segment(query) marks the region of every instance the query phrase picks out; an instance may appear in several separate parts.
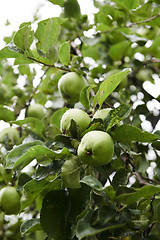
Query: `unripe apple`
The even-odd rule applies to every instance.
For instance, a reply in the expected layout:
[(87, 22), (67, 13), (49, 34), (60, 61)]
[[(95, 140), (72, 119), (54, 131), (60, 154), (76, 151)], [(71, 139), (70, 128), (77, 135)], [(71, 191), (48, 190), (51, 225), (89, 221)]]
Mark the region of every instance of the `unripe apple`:
[(91, 131), (85, 134), (81, 140), (80, 144), (78, 148), (78, 155), (80, 159), (83, 163), (88, 164), (94, 166), (102, 166), (108, 164), (112, 159), (114, 151), (114, 146), (113, 141), (111, 137), (108, 133), (102, 131), (96, 130), (92, 131)]
[(76, 109), (70, 109), (66, 111), (63, 115), (61, 119), (60, 125), (60, 129), (62, 133), (64, 132), (68, 134), (68, 135), (72, 135), (69, 130), (71, 125), (71, 121), (74, 120), (76, 124), (77, 124), (79, 128), (80, 134), (84, 131), (86, 130), (90, 123), (90, 118), (88, 114), (82, 110), (80, 109)]
[(3, 129), (0, 133), (0, 142), (5, 143), (3, 142), (7, 142), (7, 143), (12, 145), (16, 144), (17, 140), (18, 142), (19, 137), (19, 133), (17, 129), (15, 128), (10, 127), (8, 128)]
[(44, 109), (43, 105), (39, 104), (40, 103), (36, 103), (34, 104), (29, 106), (28, 109), (27, 113), (27, 117), (32, 117), (36, 118), (41, 119), (44, 117)]
[(106, 108), (98, 110), (97, 110), (93, 116), (93, 119), (98, 119), (99, 118), (103, 120), (105, 119), (103, 118), (106, 118), (111, 109), (112, 108)]
[(9, 186), (7, 186), (0, 190), (0, 205), (6, 215), (17, 214), (20, 210), (20, 196), (18, 192), (17, 192), (15, 187)]
[(58, 88), (63, 98), (68, 104), (73, 105), (78, 102), (79, 102), (80, 93), (83, 88), (87, 85), (87, 83), (84, 77), (74, 72), (69, 72), (71, 73), (67, 73), (60, 78), (58, 84)]

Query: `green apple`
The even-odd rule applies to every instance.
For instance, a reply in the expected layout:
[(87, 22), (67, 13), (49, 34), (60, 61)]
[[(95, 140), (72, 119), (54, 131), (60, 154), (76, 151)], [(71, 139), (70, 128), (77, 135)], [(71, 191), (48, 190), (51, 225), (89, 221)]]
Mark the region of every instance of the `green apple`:
[(102, 131), (96, 130), (92, 131), (91, 131), (85, 134), (81, 140), (80, 144), (78, 148), (78, 155), (80, 159), (83, 163), (88, 164), (94, 166), (102, 166), (108, 164), (112, 159), (114, 151), (114, 145), (113, 141), (111, 137), (108, 133)]
[(79, 102), (80, 93), (83, 88), (87, 85), (87, 83), (84, 77), (74, 72), (69, 72), (71, 73), (67, 73), (60, 78), (58, 84), (58, 88), (63, 98), (68, 104), (73, 105), (78, 102)]
[(99, 118), (103, 120), (105, 119), (103, 118), (106, 118), (111, 109), (112, 108), (106, 108), (98, 110), (97, 110), (93, 116), (93, 119), (98, 119)]
[(17, 214), (20, 210), (20, 196), (15, 187), (11, 186), (9, 186), (2, 188), (0, 191), (0, 205), (6, 215)]
[(66, 0), (64, 4), (64, 17), (69, 18), (67, 17), (79, 18), (81, 14), (80, 9), (80, 8), (79, 4), (77, 0)]
[(70, 109), (65, 112), (62, 116), (60, 124), (60, 129), (62, 133), (67, 133), (68, 135), (72, 135), (69, 130), (71, 125), (71, 121), (74, 120), (78, 126), (79, 128), (80, 134), (84, 131), (86, 130), (90, 123), (90, 118), (88, 114), (82, 110), (80, 109), (76, 109), (76, 108), (74, 109)]
[(32, 117), (36, 118), (41, 119), (44, 117), (44, 109), (43, 105), (39, 104), (40, 103), (36, 103), (34, 104), (29, 106), (27, 112), (27, 117)]
[(0, 133), (0, 142), (5, 143), (3, 142), (8, 142), (8, 144), (15, 145), (19, 138), (19, 133), (17, 129), (15, 128), (10, 127), (8, 128), (3, 129)]

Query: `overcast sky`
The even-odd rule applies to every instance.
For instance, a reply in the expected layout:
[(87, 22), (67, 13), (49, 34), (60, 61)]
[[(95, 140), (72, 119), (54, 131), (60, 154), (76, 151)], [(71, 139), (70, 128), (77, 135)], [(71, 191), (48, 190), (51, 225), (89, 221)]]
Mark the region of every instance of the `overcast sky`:
[[(12, 34), (13, 30), (18, 30), (19, 25), (23, 22), (32, 21), (34, 15), (38, 8), (38, 15), (42, 18), (40, 19), (45, 19), (51, 17), (57, 17), (61, 13), (61, 9), (58, 5), (54, 5), (50, 2), (46, 0), (26, 0), (28, 1), (22, 0), (0, 0), (0, 33), (1, 31), (0, 38), (0, 49), (4, 46), (3, 39), (4, 36), (9, 36)], [(95, 12), (95, 9), (93, 5), (93, 0), (78, 0), (81, 7), (82, 14), (90, 14), (91, 16), (91, 13)], [(10, 24), (9, 26), (5, 26), (5, 24), (7, 20), (11, 23)]]

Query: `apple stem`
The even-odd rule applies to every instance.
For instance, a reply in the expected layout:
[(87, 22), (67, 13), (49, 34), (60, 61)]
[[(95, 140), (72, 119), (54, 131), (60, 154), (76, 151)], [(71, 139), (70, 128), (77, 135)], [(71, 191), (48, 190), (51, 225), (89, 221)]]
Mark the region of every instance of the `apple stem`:
[(91, 155), (92, 153), (92, 151), (87, 151), (87, 155)]

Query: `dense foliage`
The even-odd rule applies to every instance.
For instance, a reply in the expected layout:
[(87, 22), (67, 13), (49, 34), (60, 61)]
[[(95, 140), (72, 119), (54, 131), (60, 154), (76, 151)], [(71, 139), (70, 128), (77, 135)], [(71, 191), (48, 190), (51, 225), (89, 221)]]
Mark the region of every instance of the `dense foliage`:
[[(49, 0), (50, 4), (56, 4), (60, 6), (62, 11), (60, 16), (38, 21), (36, 15), (33, 22), (23, 22), (12, 36), (3, 38), (7, 45), (0, 51), (0, 124), (8, 123), (8, 127), (0, 132), (0, 184), (2, 189), (9, 185), (15, 187), (20, 197), (20, 210), (18, 214), (11, 215), (5, 212), (1, 202), (0, 223), (0, 239), (23, 239), (27, 240), (32, 239), (39, 240), (43, 239), (66, 240), (84, 239), (89, 240), (124, 239), (129, 240), (149, 239), (160, 240), (160, 135), (159, 125), (160, 97), (155, 90), (159, 87), (160, 61), (160, 9), (159, 0), (93, 0), (96, 12), (91, 20), (87, 15), (82, 15), (78, 2), (74, 0)], [(112, 137), (114, 144), (114, 154), (112, 160), (103, 166), (94, 166), (83, 163), (77, 154), (77, 150), (83, 136), (94, 130), (105, 131)], [(83, 77), (87, 83), (79, 93), (79, 101), (73, 104), (62, 96), (58, 88), (59, 79), (70, 72), (75, 72)], [(69, 108), (80, 108), (90, 116), (90, 122), (86, 129), (81, 132), (80, 127), (77, 123), (78, 119), (72, 119), (67, 131), (61, 128), (61, 117)], [(93, 118), (96, 110), (110, 108), (105, 117)]]

